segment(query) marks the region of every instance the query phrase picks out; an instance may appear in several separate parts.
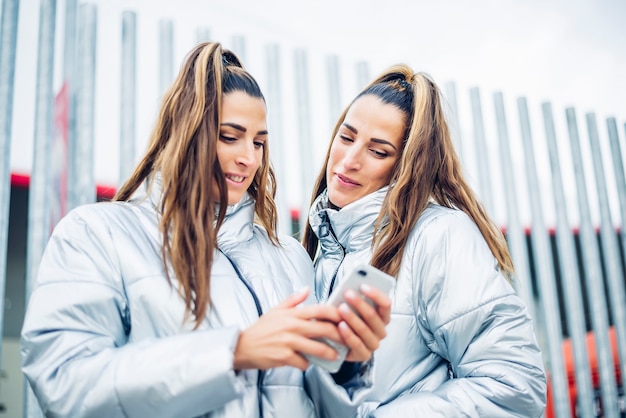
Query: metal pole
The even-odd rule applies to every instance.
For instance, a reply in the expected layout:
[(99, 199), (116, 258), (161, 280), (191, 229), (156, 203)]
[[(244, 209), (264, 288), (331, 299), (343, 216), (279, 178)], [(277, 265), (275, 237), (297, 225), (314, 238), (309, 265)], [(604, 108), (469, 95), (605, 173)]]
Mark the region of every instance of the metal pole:
[[(15, 60), (19, 6), (19, 0), (3, 0), (0, 32), (1, 36), (0, 43), (0, 155), (2, 159), (0, 170), (0, 336), (3, 336), (5, 290), (6, 284), (6, 269), (10, 202), (10, 157), (14, 80)], [(2, 353), (2, 344), (0, 344), (0, 360)]]
[(122, 41), (120, 109), (120, 162), (119, 183), (121, 184), (129, 177), (133, 170), (135, 157), (136, 125), (135, 127), (136, 115), (136, 13), (131, 11), (124, 11), (122, 17)]
[(33, 164), (29, 192), (29, 215), (27, 236), (26, 293), (26, 303), (29, 297), (36, 279), (39, 263), (50, 234), (50, 206), (48, 196), (51, 161), (51, 144), (53, 137), (53, 106), (54, 102), (53, 87), (54, 58), (56, 0), (41, 0), (40, 9), (39, 40), (37, 74), (37, 85), (35, 105), (34, 147)]
[(516, 289), (526, 304), (530, 313), (535, 317), (535, 305), (530, 277), (529, 259), (525, 235), (520, 220), (518, 209), (519, 205), (517, 199), (516, 187), (509, 144), (510, 143), (502, 93), (497, 91), (494, 95), (494, 101), (499, 143), (501, 168), (502, 172), (507, 210), (508, 223), (506, 233), (508, 243), (515, 263), (516, 277)]
[[(470, 90), (474, 130), (474, 137), (477, 156), (481, 199), (485, 206), (487, 211), (490, 215), (494, 215), (494, 208), (491, 184), (491, 178), (488, 161), (488, 153), (486, 143), (483, 123), (483, 119), (479, 89), (475, 87)], [(485, 161), (482, 163), (480, 162), (481, 158)]]
[(613, 316), (613, 322), (616, 333), (621, 370), (621, 376), (626, 376), (626, 293), (624, 285), (624, 272), (622, 266), (619, 245), (611, 216), (603, 162), (598, 135), (596, 120), (594, 113), (587, 113), (586, 118), (598, 196), (601, 220), (601, 232), (602, 252), (611, 302), (610, 306)]
[(356, 70), (357, 92), (360, 92), (370, 81), (370, 75), (369, 66), (366, 61), (360, 61), (356, 63)]
[(554, 402), (556, 416), (562, 418), (571, 418), (571, 412), (569, 403), (567, 375), (562, 351), (563, 335), (560, 318), (559, 305), (556, 289), (556, 280), (548, 232), (544, 222), (539, 191), (540, 190), (535, 160), (530, 124), (526, 99), (522, 97), (517, 100), (523, 146), (532, 219), (531, 228), (531, 237), (533, 252), (536, 262), (538, 283), (542, 302), (548, 347), (548, 355), (553, 386)]
[(591, 222), (590, 210), (576, 119), (575, 109), (571, 107), (566, 109), (566, 113), (576, 185), (578, 190), (577, 197), (580, 215), (580, 227), (579, 232), (583, 259), (582, 263), (590, 306), (590, 310), (597, 355), (600, 380), (600, 387), (604, 408), (605, 418), (618, 418), (617, 405), (618, 401), (615, 376), (610, 345), (606, 294), (602, 272), (598, 244), (596, 234)]
[[(56, 0), (41, 0), (40, 7), (37, 76), (37, 85), (35, 107), (34, 152), (29, 193), (26, 276), (26, 307), (36, 281), (39, 264), (49, 237), (51, 217), (50, 207), (52, 187), (51, 172), (51, 167), (53, 156), (51, 149), (53, 138), (53, 107), (54, 103), (53, 84), (56, 6)], [(25, 381), (24, 416), (31, 417), (44, 417), (39, 404), (27, 382)]]
[[(450, 107), (450, 117), (449, 117), (452, 134), (453, 141), (455, 149), (460, 161), (463, 162), (463, 154), (460, 129), (460, 120), (458, 110), (458, 106), (456, 86), (454, 82), (450, 81), (445, 84), (444, 88), (445, 92), (445, 96)], [(503, 129), (507, 129), (505, 125)]]
[(300, 159), (302, 170), (301, 174), (302, 182), (302, 201), (300, 213), (300, 233), (302, 233), (308, 214), (309, 204), (312, 191), (314, 178), (313, 167), (313, 158), (314, 153), (311, 135), (311, 112), (309, 87), (309, 82), (306, 51), (302, 49), (295, 50), (295, 69), (296, 97), (297, 101), (296, 106), (298, 128)]
[(620, 232), (623, 253), (622, 256), (626, 261), (626, 180), (624, 166), (622, 158), (622, 154), (617, 127), (616, 120), (615, 118), (608, 118), (606, 122), (610, 141), (613, 166), (615, 173), (617, 191), (619, 202), (619, 209), (621, 225)]
[(545, 130), (550, 162), (553, 193), (557, 221), (556, 235), (559, 264), (565, 297), (566, 317), (570, 338), (572, 342), (577, 396), (578, 417), (594, 417), (593, 387), (586, 341), (586, 319), (584, 313), (584, 306), (574, 238), (572, 229), (568, 219), (567, 208), (558, 152), (553, 115), (550, 103), (544, 103), (542, 107)]
[(161, 97), (167, 90), (173, 81), (174, 60), (173, 53), (173, 21), (164, 19), (159, 22), (159, 90)]
[[(77, 0), (66, 0), (65, 4), (64, 25), (63, 70), (64, 80), (67, 97), (67, 147), (66, 164), (67, 168), (65, 204), (60, 206), (66, 210), (70, 210), (78, 205), (77, 188), (75, 181), (77, 177), (75, 164), (76, 158), (76, 106), (77, 76), (77, 61), (76, 57), (77, 41)], [(59, 213), (59, 218), (65, 214)]]
[(341, 95), (340, 76), (339, 59), (337, 55), (328, 55), (326, 58), (326, 66), (328, 81), (329, 109), (329, 122), (331, 126), (326, 132), (331, 132), (334, 125), (334, 123), (339, 116), (341, 111)]
[(277, 180), (277, 197), (278, 223), (279, 227), (289, 235), (298, 231), (292, 231), (291, 220), (289, 214), (286, 190), (286, 180), (288, 172), (286, 167), (285, 144), (283, 128), (283, 106), (281, 86), (281, 82), (282, 78), (280, 62), (280, 47), (276, 44), (266, 46), (266, 68), (268, 92), (267, 96), (268, 106), (268, 122), (270, 135), (271, 139), (270, 144), (270, 153), (275, 169)]
[(94, 133), (94, 100), (96, 65), (96, 57), (97, 9), (95, 4), (86, 3), (79, 6), (78, 43), (78, 76), (76, 104), (77, 133), (75, 161), (73, 165), (76, 169), (74, 182), (76, 186), (77, 205), (92, 203), (96, 201), (96, 187), (94, 177), (94, 157), (93, 153)]

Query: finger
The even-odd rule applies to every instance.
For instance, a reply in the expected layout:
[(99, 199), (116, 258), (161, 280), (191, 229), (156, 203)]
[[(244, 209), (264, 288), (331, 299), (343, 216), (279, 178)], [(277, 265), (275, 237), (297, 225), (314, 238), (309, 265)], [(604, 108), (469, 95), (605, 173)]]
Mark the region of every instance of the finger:
[(388, 295), (369, 285), (364, 284), (360, 286), (360, 290), (362, 294), (372, 300), (376, 306), (379, 314), (385, 324), (388, 324), (390, 320), (391, 303), (391, 299)]
[[(384, 338), (386, 335), (384, 319), (379, 315), (378, 311), (367, 302), (353, 290), (347, 290), (344, 297), (354, 311), (362, 320), (369, 329), (380, 339)], [(347, 323), (360, 335), (359, 330), (354, 328), (352, 322)], [(341, 312), (345, 320), (344, 312)]]
[(293, 329), (294, 332), (307, 338), (328, 338), (337, 342), (343, 344), (343, 341), (335, 323), (326, 321), (320, 321), (302, 320), (295, 329)]
[(276, 308), (291, 308), (295, 307), (301, 303), (305, 301), (309, 294), (310, 290), (307, 286), (299, 291), (289, 296), (277, 305), (276, 304)]
[[(346, 303), (342, 303), (339, 308), (340, 313), (346, 324), (350, 327), (352, 331), (362, 342), (369, 350), (373, 351), (379, 346), (380, 340), (384, 337), (379, 337), (366, 322), (365, 322), (354, 312), (354, 308), (350, 308)], [(382, 332), (384, 332), (384, 324), (382, 327)], [(374, 316), (378, 316), (375, 312)], [(369, 307), (372, 311), (374, 310), (370, 307)], [(382, 323), (379, 317), (379, 321)]]
[(309, 365), (309, 364), (308, 360), (300, 354), (295, 352), (294, 352), (292, 356), (289, 357), (285, 363), (286, 366), (289, 366), (297, 368), (305, 372)]
[(337, 308), (330, 305), (322, 304), (316, 304), (299, 308), (294, 314), (299, 318), (308, 320), (313, 319), (333, 322), (334, 323), (338, 323), (341, 319)]
[(321, 358), (330, 361), (336, 360), (339, 355), (337, 351), (325, 342), (319, 340), (307, 338), (299, 338), (293, 340), (292, 346), (294, 350), (303, 355), (307, 355)]
[(262, 367), (256, 367), (265, 370), (272, 368), (286, 366), (295, 367), (304, 371), (308, 368), (308, 360), (296, 351), (294, 351), (293, 344), (289, 344), (279, 347), (274, 347), (270, 355), (267, 355), (264, 362), (262, 363)]
[(347, 361), (360, 362), (369, 360), (371, 358), (372, 352), (344, 321), (337, 326), (346, 346), (350, 349), (346, 358)]

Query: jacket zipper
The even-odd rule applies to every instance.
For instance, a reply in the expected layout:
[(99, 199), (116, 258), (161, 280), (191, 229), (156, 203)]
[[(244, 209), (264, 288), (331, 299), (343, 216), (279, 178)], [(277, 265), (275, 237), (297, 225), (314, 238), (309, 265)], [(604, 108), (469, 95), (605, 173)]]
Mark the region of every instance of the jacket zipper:
[[(250, 283), (247, 281), (234, 261), (227, 255), (223, 251), (219, 250), (227, 259), (232, 266), (241, 282), (243, 283), (250, 293), (254, 301), (258, 316), (262, 316), (263, 314), (262, 308), (258, 297)], [(258, 370), (257, 379), (257, 393), (259, 412), (259, 417), (263, 418), (264, 414), (263, 411), (262, 390), (262, 386), (265, 374), (265, 370)]]
[(318, 228), (318, 237), (323, 238), (330, 235), (334, 242), (341, 248), (342, 252), (342, 257), (334, 271), (331, 278), (331, 281), (326, 299), (329, 298), (334, 288), (338, 271), (344, 261), (346, 252), (344, 247), (340, 243), (336, 237), (328, 219), (328, 215), (324, 211), (322, 218), (322, 223)]

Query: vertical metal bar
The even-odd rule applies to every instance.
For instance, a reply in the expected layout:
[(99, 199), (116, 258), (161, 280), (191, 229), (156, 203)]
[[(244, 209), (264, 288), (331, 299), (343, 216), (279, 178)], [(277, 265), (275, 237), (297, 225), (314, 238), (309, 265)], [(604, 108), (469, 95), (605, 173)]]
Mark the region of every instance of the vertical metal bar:
[(47, 195), (51, 164), (51, 143), (53, 136), (53, 105), (54, 101), (53, 88), (55, 27), (56, 0), (41, 0), (40, 11), (37, 69), (37, 81), (35, 105), (34, 146), (33, 162), (29, 192), (29, 209), (27, 239), (26, 288), (26, 301), (27, 303), (37, 274), (38, 266), (50, 233), (50, 225), (49, 200)]
[(510, 142), (502, 93), (497, 91), (494, 95), (494, 101), (499, 144), (501, 168), (503, 179), (508, 221), (506, 237), (514, 260), (516, 273), (516, 290), (527, 306), (530, 313), (535, 317), (535, 303), (532, 291), (532, 284), (530, 278), (529, 260), (524, 230), (521, 225), (519, 214), (515, 180), (513, 170), (513, 166), (509, 144)]
[(337, 55), (330, 55), (326, 57), (326, 66), (328, 81), (329, 112), (329, 119), (331, 126), (326, 132), (332, 132), (332, 126), (339, 116), (341, 111), (341, 93), (340, 78), (339, 59)]
[(598, 196), (601, 220), (600, 222), (602, 250), (609, 291), (611, 310), (613, 314), (613, 322), (616, 333), (618, 350), (620, 360), (621, 375), (626, 377), (626, 293), (624, 285), (624, 272), (622, 266), (619, 245), (611, 216), (603, 162), (598, 135), (595, 113), (587, 113), (586, 118)]
[(173, 20), (163, 19), (159, 21), (159, 92), (161, 97), (167, 90), (173, 81), (174, 74), (173, 29)]
[(595, 231), (592, 225), (579, 137), (576, 119), (575, 109), (571, 107), (566, 109), (566, 113), (576, 185), (578, 190), (577, 197), (580, 216), (580, 227), (579, 232), (582, 250), (584, 276), (591, 307), (590, 311), (598, 361), (602, 401), (606, 418), (615, 418), (619, 416), (616, 410), (618, 399), (609, 337), (608, 318), (606, 294), (601, 267), (599, 249)]
[[(56, 0), (41, 0), (40, 7), (37, 67), (37, 81), (35, 105), (34, 151), (29, 192), (26, 267), (26, 285), (25, 292), (27, 305), (36, 280), (39, 264), (50, 234), (51, 211), (50, 213), (51, 171), (52, 158), (51, 147), (53, 136), (53, 106), (54, 102), (53, 85), (56, 6)], [(43, 414), (35, 397), (27, 382), (25, 382), (24, 403), (25, 417), (42, 417)]]
[[(15, 60), (19, 6), (19, 0), (3, 0), (0, 32), (1, 36), (0, 41), (0, 157), (3, 161), (0, 165), (0, 337), (3, 337), (3, 330), (5, 306), (6, 269), (10, 203), (10, 159), (12, 116), (14, 85)], [(2, 352), (2, 344), (0, 344), (0, 360)]]
[(552, 185), (556, 216), (556, 236), (559, 265), (565, 294), (565, 309), (567, 313), (566, 317), (570, 338), (572, 342), (577, 396), (578, 417), (591, 417), (595, 415), (593, 400), (594, 394), (586, 341), (586, 322), (578, 263), (573, 232), (567, 212), (567, 207), (560, 165), (560, 160), (552, 111), (551, 103), (543, 103), (542, 109), (551, 170)]
[[(480, 194), (481, 200), (484, 204), (488, 213), (493, 216), (494, 210), (494, 206), (491, 185), (491, 176), (489, 171), (488, 156), (483, 123), (483, 118), (479, 88), (475, 87), (470, 90), (473, 119), (474, 137), (478, 164), (477, 164), (479, 176)], [(481, 162), (481, 158), (485, 160)]]
[(95, 102), (94, 98), (96, 67), (96, 57), (97, 9), (95, 4), (86, 3), (79, 6), (78, 38), (78, 54), (76, 110), (77, 127), (76, 132), (76, 151), (74, 165), (76, 169), (74, 182), (76, 186), (76, 201), (77, 205), (96, 202), (96, 188), (94, 176), (94, 153), (93, 149), (94, 137), (94, 114)]
[[(450, 115), (449, 119), (451, 123), (453, 143), (457, 154), (461, 162), (463, 162), (463, 153), (460, 129), (460, 120), (459, 116), (456, 86), (454, 82), (450, 81), (444, 85), (444, 89), (446, 100), (450, 107)], [(493, 100), (502, 100), (500, 99), (495, 99), (495, 95)], [(506, 130), (506, 126), (502, 127)], [(507, 142), (508, 140), (508, 133), (507, 135)]]
[(267, 94), (268, 110), (268, 123), (271, 140), (269, 146), (271, 159), (275, 169), (277, 180), (277, 206), (279, 222), (279, 229), (290, 235), (298, 231), (292, 231), (291, 220), (289, 214), (286, 190), (287, 173), (286, 162), (286, 157), (284, 152), (285, 146), (285, 142), (283, 130), (283, 106), (281, 86), (281, 82), (282, 78), (280, 60), (280, 47), (276, 44), (266, 45), (266, 65), (267, 83), (268, 89)]
[(356, 70), (357, 92), (360, 92), (370, 81), (370, 75), (369, 66), (366, 61), (360, 61), (356, 63)]
[(247, 60), (247, 55), (245, 38), (240, 35), (235, 35), (232, 39), (232, 43), (233, 45), (232, 50), (240, 59), (244, 63), (244, 67)]
[(136, 128), (135, 124), (136, 118), (136, 13), (131, 11), (124, 11), (122, 15), (122, 40), (121, 63), (120, 120), (120, 160), (119, 183), (122, 184), (131, 174), (134, 166), (135, 156)]
[(204, 42), (210, 41), (211, 39), (211, 34), (210, 29), (202, 27), (200, 27), (196, 29), (195, 34), (196, 41), (198, 44)]
[(522, 97), (517, 100), (522, 140), (523, 144), (532, 220), (531, 227), (531, 237), (533, 252), (536, 262), (538, 283), (540, 290), (540, 298), (543, 308), (548, 348), (548, 357), (553, 386), (554, 402), (556, 416), (560, 418), (571, 418), (571, 412), (569, 402), (569, 392), (566, 369), (562, 349), (563, 335), (558, 307), (559, 303), (556, 290), (556, 280), (548, 231), (543, 218), (543, 211), (540, 203), (539, 190), (540, 190), (535, 160), (530, 123), (527, 106), (526, 99)]
[(308, 217), (308, 210), (314, 178), (313, 167), (313, 142), (311, 138), (311, 110), (309, 88), (308, 64), (306, 51), (302, 49), (297, 49), (294, 54), (295, 62), (296, 104), (299, 143), (300, 161), (302, 169), (301, 175), (302, 183), (301, 191), (302, 193), (300, 212), (300, 229), (299, 233), (301, 233)]
[(622, 248), (624, 252), (622, 255), (626, 261), (626, 180), (623, 161), (622, 158), (622, 154), (617, 127), (616, 119), (612, 117), (607, 119), (607, 128), (610, 142), (613, 165), (615, 173), (616, 183), (619, 205), (619, 209), (621, 225), (620, 230), (620, 236), (622, 244)]
[[(77, 12), (78, 8), (77, 4), (78, 0), (66, 0), (65, 5), (64, 23), (63, 64), (63, 75), (67, 98), (67, 150), (66, 163), (67, 167), (66, 188), (67, 192), (65, 205), (60, 205), (68, 210), (78, 206), (76, 178), (77, 179), (75, 163), (76, 159), (76, 106), (77, 76), (77, 62), (76, 58), (77, 40)], [(60, 212), (59, 217), (65, 214)]]

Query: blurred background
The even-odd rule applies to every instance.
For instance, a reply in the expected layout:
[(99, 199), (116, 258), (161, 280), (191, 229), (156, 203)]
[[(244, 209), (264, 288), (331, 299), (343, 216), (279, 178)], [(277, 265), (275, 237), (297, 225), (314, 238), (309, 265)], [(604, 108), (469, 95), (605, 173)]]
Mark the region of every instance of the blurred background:
[(203, 40), (217, 41), (237, 53), (259, 82), (268, 100), (271, 157), (277, 172), (281, 231), (298, 237), (314, 180), (328, 145), (335, 120), (359, 89), (386, 67), (401, 61), (431, 75), (443, 90), (456, 147), (470, 181), (490, 213), (506, 234), (519, 273), (519, 291), (533, 311), (551, 380), (548, 416), (626, 416), (622, 383), (626, 346), (624, 276), (626, 193), (623, 164), (626, 129), (626, 2), (618, 0), (525, 1), (503, 0), (381, 1), (365, 0), (298, 2), (283, 0), (256, 1), (144, 0), (2, 0), (0, 54), (0, 150), (2, 161), (0, 204), (0, 262), (3, 319), (2, 374), (0, 381), (0, 416), (36, 416), (35, 408), (23, 405), (26, 391), (19, 367), (19, 333), (30, 286), (51, 227), (73, 206), (110, 198), (144, 152), (163, 92), (173, 80), (187, 52)]

